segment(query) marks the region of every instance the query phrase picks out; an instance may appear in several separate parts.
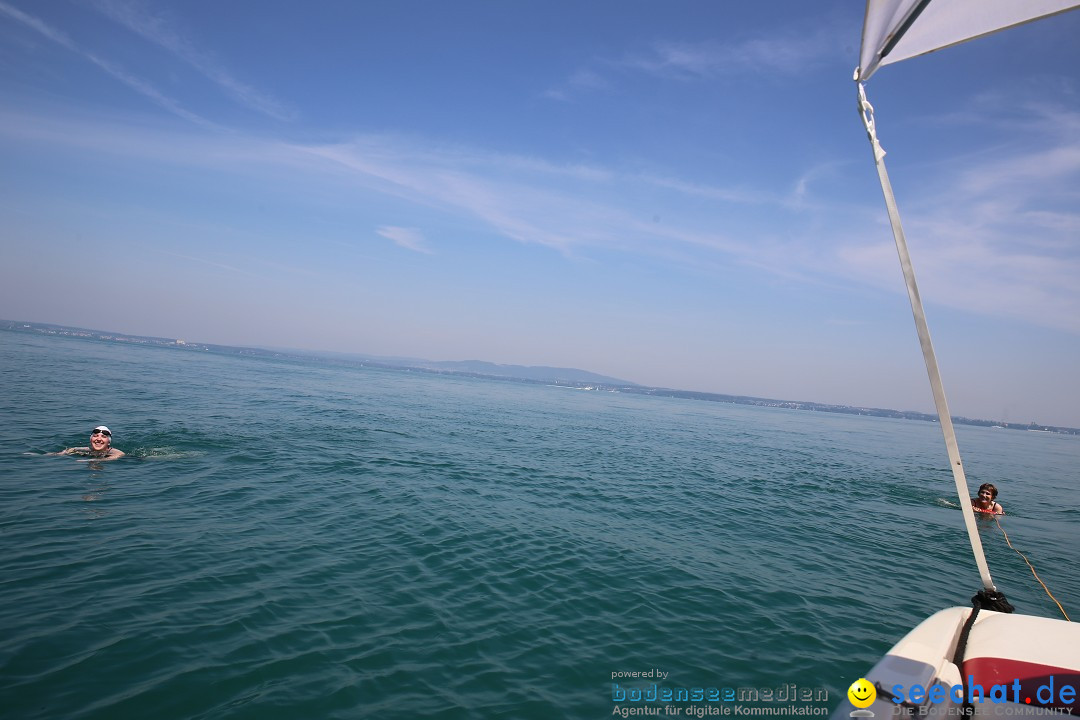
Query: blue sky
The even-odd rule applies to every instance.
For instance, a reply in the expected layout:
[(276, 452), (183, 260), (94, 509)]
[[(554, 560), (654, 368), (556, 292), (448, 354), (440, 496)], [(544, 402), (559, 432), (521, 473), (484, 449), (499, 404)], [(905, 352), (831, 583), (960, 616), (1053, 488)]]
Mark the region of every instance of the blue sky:
[[(148, 0), (0, 0), (0, 317), (211, 342), (580, 368), (654, 386), (931, 412), (932, 402), (853, 84), (863, 9), (860, 2), (313, 2), (152, 2)], [(1080, 13), (1074, 12), (883, 69), (868, 83), (954, 415), (1080, 426), (1080, 37)]]

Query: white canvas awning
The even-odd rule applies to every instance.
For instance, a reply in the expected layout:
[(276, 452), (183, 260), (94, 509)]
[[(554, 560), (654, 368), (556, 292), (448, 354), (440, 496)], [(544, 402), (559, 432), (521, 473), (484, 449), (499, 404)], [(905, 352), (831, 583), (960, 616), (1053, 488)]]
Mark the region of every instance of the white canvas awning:
[(1080, 7), (1080, 0), (867, 0), (857, 81), (864, 82), (881, 66), (930, 52), (1049, 15)]

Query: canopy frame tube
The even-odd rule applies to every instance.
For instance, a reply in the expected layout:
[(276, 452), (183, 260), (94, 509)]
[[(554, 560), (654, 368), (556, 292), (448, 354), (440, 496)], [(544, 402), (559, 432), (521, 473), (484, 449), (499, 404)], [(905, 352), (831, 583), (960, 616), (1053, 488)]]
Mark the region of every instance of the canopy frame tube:
[[(996, 592), (986, 560), (970, 500), (969, 490), (948, 405), (921, 298), (894, 194), (884, 161), (885, 153), (877, 137), (873, 109), (866, 97), (864, 84), (857, 81), (859, 99), (858, 108), (871, 144), (880, 184), (884, 195), (892, 230), (933, 395), (940, 426), (943, 433), (960, 506), (964, 517), (966, 528), (984, 588), (988, 592)], [(855, 75), (856, 82), (860, 74), (857, 68)]]

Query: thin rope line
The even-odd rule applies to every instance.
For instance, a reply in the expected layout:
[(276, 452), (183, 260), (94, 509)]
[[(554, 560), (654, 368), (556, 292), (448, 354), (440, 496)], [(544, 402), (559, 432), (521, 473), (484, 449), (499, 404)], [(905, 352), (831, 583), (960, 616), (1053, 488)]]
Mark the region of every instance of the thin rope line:
[(1054, 602), (1062, 613), (1067, 621), (1071, 621), (1065, 610), (1048, 589), (1046, 585), (1039, 577), (1034, 567), (1025, 555), (1014, 547), (1003, 527), (1001, 526), (997, 516), (994, 515), (995, 522), (1002, 533), (1009, 547), (1022, 557), (1039, 583), (1047, 594)]

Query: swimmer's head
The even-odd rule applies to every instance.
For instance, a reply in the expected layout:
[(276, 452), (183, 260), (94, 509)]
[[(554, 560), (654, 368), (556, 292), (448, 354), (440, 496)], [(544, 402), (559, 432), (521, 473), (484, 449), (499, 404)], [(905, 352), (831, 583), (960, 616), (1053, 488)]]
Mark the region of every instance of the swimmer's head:
[(91, 434), (90, 441), (91, 450), (101, 450), (111, 445), (111, 431), (107, 427), (102, 425), (94, 428)]
[(997, 496), (998, 492), (997, 488), (993, 484), (985, 483), (980, 486), (978, 494), (983, 497), (984, 492), (988, 492), (991, 500), (995, 500)]

